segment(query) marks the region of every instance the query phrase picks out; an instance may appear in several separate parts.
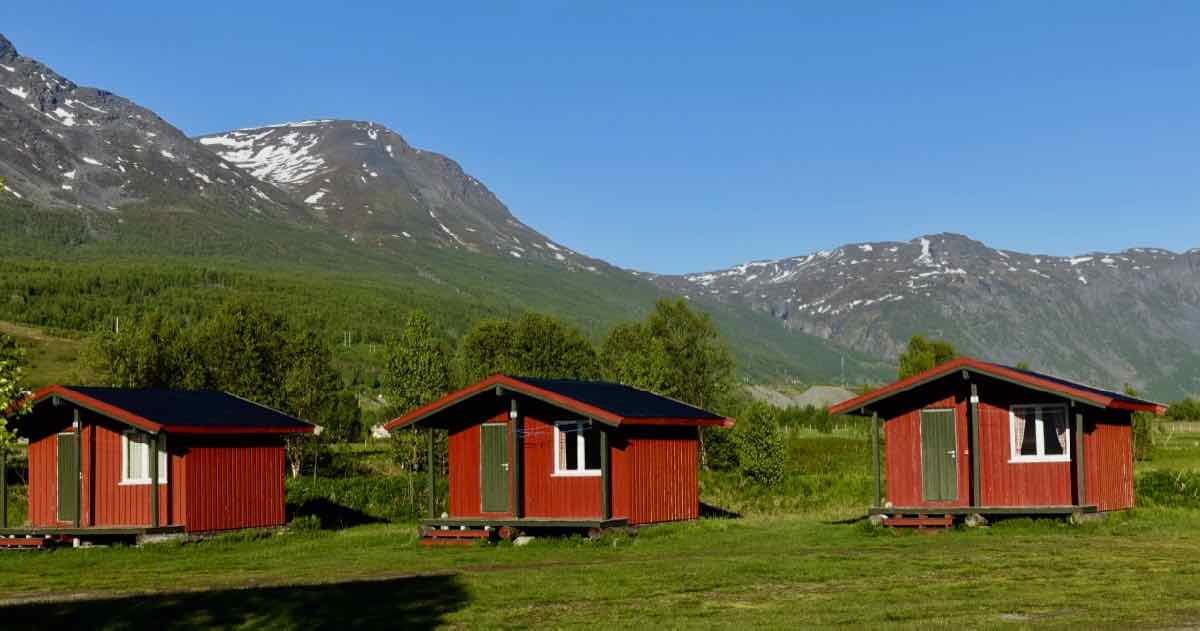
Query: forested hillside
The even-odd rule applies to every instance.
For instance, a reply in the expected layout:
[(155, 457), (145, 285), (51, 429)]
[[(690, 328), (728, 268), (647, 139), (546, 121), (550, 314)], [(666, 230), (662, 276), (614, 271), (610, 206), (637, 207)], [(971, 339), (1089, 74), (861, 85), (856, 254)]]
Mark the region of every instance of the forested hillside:
[[(350, 377), (370, 381), (378, 360), (371, 352), (396, 333), (407, 312), (418, 308), (431, 314), (448, 335), (457, 337), (482, 316), (511, 317), (530, 310), (551, 313), (597, 340), (615, 323), (643, 318), (656, 299), (673, 294), (620, 270), (571, 270), (549, 263), (505, 257), (492, 257), (416, 243), (402, 253), (356, 243), (326, 232), (249, 219), (129, 210), (117, 216), (42, 209), (12, 201), (0, 203), (0, 249), (0, 319), (84, 333), (114, 327), (118, 318), (129, 322), (152, 310), (185, 322), (199, 317), (230, 298), (246, 298), (282, 312), (340, 344), (337, 354)], [(791, 333), (767, 317), (741, 308), (716, 305), (706, 308), (730, 342), (743, 379), (822, 381), (839, 377), (844, 355), (848, 381), (882, 381), (891, 368), (818, 339)]]

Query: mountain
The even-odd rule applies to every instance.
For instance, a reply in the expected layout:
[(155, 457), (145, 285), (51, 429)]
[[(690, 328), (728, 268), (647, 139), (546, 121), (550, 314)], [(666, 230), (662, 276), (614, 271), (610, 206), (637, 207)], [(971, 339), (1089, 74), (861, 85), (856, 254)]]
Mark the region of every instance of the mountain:
[(155, 113), (106, 90), (79, 86), (37, 61), (20, 55), (10, 41), (0, 35), (0, 174), (8, 182), (4, 193), (41, 206), (71, 208), (90, 214), (117, 213), (129, 206), (152, 205), (161, 210), (209, 211), (242, 216), (264, 216), (293, 219), (304, 216), (303, 208), (273, 186), (266, 186), (202, 148)]
[(485, 185), (465, 172), (458, 163), (441, 154), (412, 147), (398, 133), (372, 122), (336, 120), (314, 120), (230, 131), (198, 137), (197, 141), (225, 160), (303, 201), (311, 214), (351, 240), (404, 248), (406, 241), (419, 240), (473, 252), (522, 259), (537, 259), (595, 271), (603, 262), (580, 255), (542, 235), (519, 221)]
[(1179, 253), (1153, 248), (1135, 248), (1116, 253), (1097, 252), (1073, 257), (1046, 256), (996, 249), (962, 235), (937, 233), (902, 242), (857, 243), (792, 258), (748, 262), (728, 269), (675, 276), (652, 276), (658, 285), (700, 300), (747, 306), (769, 315), (797, 333), (816, 335), (873, 356), (896, 358), (911, 335), (921, 334), (950, 340), (963, 352), (1009, 363), (1025, 362), (1036, 368), (1110, 387), (1131, 383), (1157, 396), (1171, 398), (1200, 391), (1200, 249)]
[[(411, 147), (401, 136), (376, 124), (350, 121), (311, 121), (229, 132), (192, 139), (148, 109), (101, 89), (80, 87), (35, 60), (23, 57), (0, 35), (0, 174), (7, 182), (0, 203), (0, 318), (78, 336), (156, 311), (188, 321), (232, 297), (255, 300), (285, 312), (331, 340), (354, 340), (336, 348), (340, 365), (359, 383), (370, 383), (381, 343), (393, 336), (411, 308), (430, 312), (452, 338), (483, 317), (514, 317), (529, 309), (554, 314), (597, 340), (615, 323), (644, 317), (656, 299), (678, 297), (641, 277), (571, 250), (521, 223), (487, 187), (445, 156)], [(756, 380), (829, 381), (844, 375), (850, 382), (877, 381), (890, 369), (876, 360), (816, 337), (792, 334), (770, 317), (738, 305), (705, 305), (729, 342), (743, 378)]]

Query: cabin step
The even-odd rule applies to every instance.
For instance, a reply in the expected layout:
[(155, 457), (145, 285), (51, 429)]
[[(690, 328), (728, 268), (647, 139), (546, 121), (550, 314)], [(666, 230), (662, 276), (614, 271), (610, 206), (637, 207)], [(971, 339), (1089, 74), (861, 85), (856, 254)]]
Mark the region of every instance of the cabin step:
[(891, 527), (898, 527), (924, 529), (929, 528), (949, 528), (953, 526), (954, 519), (952, 514), (903, 514), (890, 516), (884, 519), (884, 525)]
[(48, 545), (48, 540), (41, 537), (35, 538), (0, 538), (0, 549), (23, 549), (30, 550), (45, 549)]
[(425, 528), (421, 532), (420, 544), (428, 546), (441, 545), (471, 545), (480, 540), (489, 540), (492, 536), (492, 531), (480, 529), (467, 529), (455, 528), (447, 529)]

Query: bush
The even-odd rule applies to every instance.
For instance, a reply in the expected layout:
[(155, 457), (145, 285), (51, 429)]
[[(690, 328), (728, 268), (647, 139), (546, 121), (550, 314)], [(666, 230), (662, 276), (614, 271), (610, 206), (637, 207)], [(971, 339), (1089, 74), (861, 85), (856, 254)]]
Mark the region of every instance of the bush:
[(1155, 445), (1155, 417), (1151, 414), (1143, 412), (1137, 412), (1132, 415), (1132, 428), (1133, 454), (1135, 461), (1143, 461), (1150, 460), (1153, 456)]
[(776, 486), (783, 477), (785, 466), (785, 452), (782, 437), (779, 430), (774, 409), (767, 405), (756, 403), (749, 407), (737, 427), (736, 437), (738, 458), (742, 472), (747, 478), (764, 487)]
[(1137, 504), (1173, 508), (1187, 508), (1200, 509), (1200, 471), (1153, 470), (1137, 475), (1135, 484)]
[(322, 526), (320, 516), (313, 514), (296, 516), (289, 524), (289, 530), (293, 532), (301, 533), (319, 531)]

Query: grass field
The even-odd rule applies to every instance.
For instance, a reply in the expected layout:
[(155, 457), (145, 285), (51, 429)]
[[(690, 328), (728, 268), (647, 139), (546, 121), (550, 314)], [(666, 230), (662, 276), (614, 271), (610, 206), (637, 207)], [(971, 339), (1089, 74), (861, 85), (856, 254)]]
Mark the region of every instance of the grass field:
[[(864, 441), (850, 432), (823, 435), (799, 430), (788, 439), (793, 471), (779, 493), (754, 495), (715, 475), (704, 478), (704, 500), (711, 504), (741, 496), (742, 519), (716, 519), (646, 528), (636, 537), (619, 536), (600, 539), (538, 539), (525, 548), (508, 545), (430, 550), (417, 545), (413, 524), (375, 524), (334, 531), (264, 535), (237, 533), (200, 543), (0, 554), (0, 628), (41, 628), (64, 626), (100, 628), (191, 627), (256, 628), (425, 627), (795, 627), (828, 626), (924, 628), (937, 627), (1196, 627), (1200, 619), (1200, 511), (1149, 506), (1078, 526), (1055, 520), (1010, 520), (982, 529), (957, 529), (932, 535), (876, 529), (859, 520)], [(1175, 440), (1140, 471), (1166, 463), (1179, 470), (1200, 470), (1200, 445)]]

